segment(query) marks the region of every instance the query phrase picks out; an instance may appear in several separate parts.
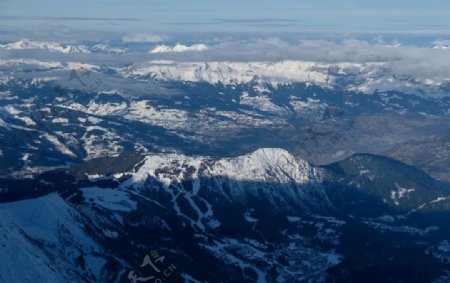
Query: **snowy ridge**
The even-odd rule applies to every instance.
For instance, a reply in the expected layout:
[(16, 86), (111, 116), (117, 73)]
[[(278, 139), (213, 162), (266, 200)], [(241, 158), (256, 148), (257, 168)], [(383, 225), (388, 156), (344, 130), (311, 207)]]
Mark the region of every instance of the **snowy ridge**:
[[(215, 159), (204, 157), (190, 157), (183, 155), (176, 154), (154, 155), (148, 156), (144, 164), (133, 176), (130, 180), (133, 184), (141, 183), (149, 177), (155, 177), (164, 184), (168, 186), (173, 181), (179, 182), (185, 179), (193, 179), (201, 177), (226, 177), (240, 181), (262, 181), (282, 183), (290, 183), (305, 184), (309, 182), (320, 182), (322, 171), (313, 167), (306, 161), (296, 158), (285, 150), (276, 148), (262, 148), (248, 154), (231, 158)], [(165, 168), (179, 168), (183, 170), (176, 170), (176, 175), (171, 171), (161, 170)]]
[(94, 45), (92, 48), (93, 51), (101, 52), (111, 54), (120, 54), (128, 52), (128, 51), (126, 48), (114, 47), (104, 44), (96, 44), (98, 45)]
[(186, 176), (186, 170), (176, 172), (172, 171), (163, 172), (159, 169), (168, 168), (181, 168), (185, 169), (192, 166), (196, 169), (189, 177), (193, 178), (198, 177), (197, 174), (199, 168), (203, 160), (202, 157), (195, 158), (177, 154), (161, 154), (159, 155), (152, 155), (147, 157), (144, 164), (140, 167), (138, 171), (132, 174), (132, 176), (126, 184), (127, 185), (133, 185), (133, 187), (138, 187), (144, 184), (148, 177), (153, 177), (155, 178), (167, 187), (174, 181), (182, 181)]
[(91, 48), (85, 45), (74, 45), (64, 44), (57, 42), (38, 41), (34, 41), (26, 39), (22, 39), (18, 41), (1, 45), (0, 43), (0, 48), (8, 50), (13, 50), (36, 49), (45, 50), (50, 52), (65, 53), (67, 54), (72, 53), (77, 53), (88, 54), (98, 52), (112, 54), (119, 54), (127, 52), (127, 49), (116, 47), (112, 47), (108, 45), (104, 44), (97, 44)]
[[(57, 194), (51, 194), (40, 198), (0, 204), (0, 229), (0, 241), (7, 244), (0, 248), (0, 282), (12, 282), (16, 281), (25, 282), (85, 282), (84, 278), (90, 278), (95, 281), (101, 281), (101, 271), (107, 261), (101, 257), (102, 250), (92, 238), (83, 231), (82, 226), (78, 221), (79, 214), (72, 208)], [(86, 260), (86, 270), (82, 270), (73, 265), (80, 256)]]
[[(155, 180), (163, 185), (164, 190), (172, 195), (173, 203), (177, 206), (178, 189), (188, 199), (199, 196), (200, 190), (206, 190), (220, 195), (225, 199), (230, 199), (240, 202), (246, 202), (248, 196), (262, 197), (277, 207), (301, 207), (305, 210), (309, 207), (322, 208), (331, 206), (324, 189), (321, 184), (324, 174), (322, 170), (311, 166), (308, 162), (296, 158), (283, 149), (271, 148), (262, 148), (248, 154), (231, 158), (214, 159), (207, 157), (191, 157), (175, 154), (151, 155), (146, 158), (143, 165), (135, 172), (131, 173), (132, 177), (122, 185), (126, 189), (139, 190), (144, 189), (150, 180)], [(229, 187), (229, 192), (222, 191), (224, 186)], [(185, 183), (192, 184), (185, 188)], [(204, 217), (203, 213), (199, 213), (200, 217)], [(265, 185), (261, 191), (261, 184)]]
[(277, 62), (230, 62), (226, 61), (206, 62), (181, 62), (156, 60), (143, 64), (135, 64), (120, 71), (124, 77), (149, 76), (159, 80), (173, 81), (204, 82), (212, 84), (244, 84), (252, 82), (266, 83), (276, 86), (280, 84), (303, 82), (317, 85), (326, 88), (342, 88), (349, 91), (371, 94), (377, 92), (399, 91), (409, 94), (432, 96), (448, 96), (447, 86), (450, 78), (420, 77), (415, 77), (411, 75), (397, 73), (385, 64), (380, 62), (362, 63), (328, 63), (286, 60)]
[[(260, 93), (269, 93), (268, 86), (276, 88), (280, 85), (287, 85), (295, 83), (304, 83), (308, 86), (315, 85), (326, 89), (339, 90), (367, 94), (394, 92), (399, 92), (429, 98), (440, 98), (449, 96), (450, 77), (441, 77), (400, 73), (384, 63), (375, 62), (367, 63), (328, 63), (286, 60), (275, 62), (233, 62), (225, 61), (203, 62), (178, 62), (167, 60), (156, 60), (145, 63), (138, 63), (125, 67), (109, 67), (109, 71), (113, 71), (120, 79), (144, 81), (152, 80), (172, 82), (198, 82), (212, 84), (234, 85), (241, 84), (252, 84), (255, 90)], [(67, 71), (80, 68), (98, 71), (100, 73), (104, 71), (99, 65), (88, 64), (74, 61), (63, 62), (16, 58), (0, 60), (0, 64), (6, 68), (15, 68), (19, 65), (25, 69), (55, 69)], [(129, 51), (121, 48), (109, 47), (105, 45), (97, 45), (91, 48), (87, 47), (89, 52), (94, 53), (122, 54)], [(79, 51), (62, 46), (50, 50), (66, 53)], [(8, 77), (0, 77), (0, 81), (9, 81)], [(160, 52), (178, 52), (172, 49)], [(6, 45), (0, 45), (0, 48), (11, 48)]]
[(33, 41), (26, 39), (21, 39), (19, 41), (2, 45), (0, 47), (1, 48), (12, 50), (31, 49), (37, 49), (46, 50), (51, 52), (68, 53), (91, 53), (87, 46), (81, 45), (77, 46), (73, 45), (66, 45), (56, 42)]
[(306, 161), (297, 159), (285, 150), (274, 148), (263, 148), (246, 155), (233, 158), (222, 159), (217, 162), (210, 168), (209, 173), (214, 176), (226, 176), (233, 179), (238, 180), (266, 181), (284, 183), (292, 183), (303, 184), (314, 181), (318, 181), (318, 176), (320, 176), (320, 172), (312, 167)]
[(144, 65), (137, 65), (123, 70), (125, 75), (145, 75), (152, 74), (156, 79), (169, 80), (176, 80), (196, 82), (207, 82), (213, 84), (219, 83), (228, 84), (236, 83), (241, 84), (248, 83), (256, 79), (276, 84), (282, 83), (308, 81), (312, 81), (318, 84), (327, 84), (327, 76), (322, 72), (311, 70), (317, 63), (309, 62), (292, 61), (272, 62), (183, 62), (161, 61), (152, 61), (148, 64)]

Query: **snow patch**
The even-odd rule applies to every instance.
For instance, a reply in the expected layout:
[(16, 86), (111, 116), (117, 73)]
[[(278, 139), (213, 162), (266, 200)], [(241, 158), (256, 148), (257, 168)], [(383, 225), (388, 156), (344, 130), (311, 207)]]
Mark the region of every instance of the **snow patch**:
[(110, 189), (94, 187), (89, 188), (85, 188), (81, 189), (83, 196), (85, 200), (93, 203), (109, 210), (115, 211), (130, 212), (137, 209), (137, 203), (130, 199), (130, 194), (116, 189)]

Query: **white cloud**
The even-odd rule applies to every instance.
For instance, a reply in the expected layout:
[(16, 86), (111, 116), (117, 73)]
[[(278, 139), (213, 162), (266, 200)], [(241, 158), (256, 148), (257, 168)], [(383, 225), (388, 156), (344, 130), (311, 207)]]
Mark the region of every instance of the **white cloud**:
[(437, 49), (441, 49), (446, 50), (450, 49), (450, 40), (437, 40), (435, 41), (434, 42), (435, 46), (432, 48)]
[(184, 45), (180, 44), (177, 44), (173, 47), (171, 47), (166, 45), (162, 45), (156, 46), (156, 47), (149, 51), (149, 53), (170, 53), (175, 52), (180, 53), (178, 52), (198, 51), (203, 51), (208, 49), (208, 46), (204, 44), (196, 44), (189, 46)]
[(140, 43), (144, 42), (148, 42), (152, 43), (161, 42), (167, 39), (167, 36), (163, 35), (154, 34), (142, 33), (136, 33), (132, 34), (129, 34), (122, 37), (122, 41), (125, 42), (136, 42)]

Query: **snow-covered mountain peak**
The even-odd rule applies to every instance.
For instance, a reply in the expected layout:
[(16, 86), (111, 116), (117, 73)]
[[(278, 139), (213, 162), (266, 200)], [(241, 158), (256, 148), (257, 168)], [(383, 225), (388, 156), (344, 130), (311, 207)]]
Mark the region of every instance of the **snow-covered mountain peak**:
[(261, 148), (251, 153), (238, 157), (221, 159), (214, 164), (210, 171), (211, 175), (226, 176), (238, 180), (254, 180), (266, 182), (285, 183), (295, 183), (302, 184), (315, 180), (320, 177), (320, 172), (304, 160), (298, 159), (285, 150), (277, 148)]
[(19, 41), (2, 45), (0, 45), (0, 48), (8, 49), (12, 50), (29, 49), (37, 49), (46, 50), (51, 52), (68, 53), (91, 53), (88, 47), (84, 45), (67, 45), (56, 42), (37, 41), (33, 41), (26, 39), (19, 40)]
[[(203, 160), (203, 157), (190, 157), (179, 154), (160, 154), (158, 155), (151, 155), (146, 157), (141, 167), (136, 171), (125, 185), (127, 186), (131, 184), (134, 187), (140, 187), (145, 183), (148, 178), (154, 178), (156, 179), (168, 187), (173, 181), (181, 181), (188, 178), (196, 178), (198, 170)], [(187, 168), (195, 168), (189, 176), (187, 173)]]
[(216, 159), (208, 157), (189, 157), (184, 155), (174, 154), (169, 154), (151, 155), (146, 158), (142, 166), (134, 173), (132, 173), (132, 177), (126, 184), (137, 188), (142, 187), (148, 178), (153, 178), (164, 184), (166, 187), (175, 182), (205, 178), (220, 178), (224, 177), (238, 181), (252, 181), (285, 184), (289, 184), (293, 183), (298, 184), (315, 183), (319, 181), (322, 175), (321, 170), (313, 167), (306, 161), (298, 159), (285, 150), (277, 148), (262, 148), (245, 155), (234, 157)]
[(96, 44), (98, 45), (94, 45), (92, 48), (93, 51), (101, 52), (111, 54), (122, 54), (128, 52), (128, 49), (124, 48), (117, 47), (113, 47), (105, 44)]
[(286, 150), (279, 148), (260, 148), (251, 153), (247, 155), (244, 155), (252, 159), (253, 159), (258, 162), (276, 164), (284, 160), (288, 160), (292, 162), (293, 164), (296, 160), (297, 159), (293, 156)]
[(254, 172), (258, 171), (262, 173), (266, 172), (278, 167), (289, 165), (294, 165), (299, 162), (290, 153), (285, 150), (277, 148), (261, 148), (251, 153), (233, 158), (228, 158), (219, 160), (218, 164), (225, 167), (229, 170), (228, 175), (233, 172), (233, 175), (241, 175), (245, 176), (245, 173)]

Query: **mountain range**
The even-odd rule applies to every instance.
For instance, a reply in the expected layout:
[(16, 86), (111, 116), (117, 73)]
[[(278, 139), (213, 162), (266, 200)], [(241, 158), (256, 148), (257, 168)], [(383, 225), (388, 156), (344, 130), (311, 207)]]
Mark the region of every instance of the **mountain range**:
[(0, 252), (0, 282), (236, 282), (449, 282), (450, 142), (449, 138), (450, 102), (448, 78), (417, 73), (405, 74), (386, 62), (331, 62), (290, 60), (270, 61), (225, 61), (167, 60), (167, 56), (211, 51), (210, 45), (155, 43), (142, 51), (134, 45), (23, 40), (0, 44)]
[[(33, 180), (3, 179), (2, 203), (0, 208), (4, 245), (0, 250), (2, 263), (1, 281), (19, 279), (26, 282), (32, 278), (41, 282), (126, 282), (131, 271), (142, 276), (170, 277), (171, 282), (299, 282), (308, 281), (359, 282), (364, 278), (367, 282), (407, 280), (411, 282), (422, 282), (436, 279), (445, 280), (445, 267), (449, 260), (445, 238), (449, 231), (446, 221), (450, 207), (450, 185), (434, 180), (419, 170), (388, 158), (365, 154), (357, 154), (345, 160), (318, 168), (282, 149), (264, 148), (245, 155), (220, 159), (203, 156), (188, 156), (176, 154), (153, 154), (141, 156), (129, 153), (116, 158), (100, 158), (63, 170), (53, 170), (37, 176)], [(145, 254), (163, 254), (159, 270), (175, 267), (169, 276), (141, 267)], [(14, 273), (16, 265), (26, 267), (21, 273)], [(417, 265), (427, 268), (427, 273), (417, 269)]]

